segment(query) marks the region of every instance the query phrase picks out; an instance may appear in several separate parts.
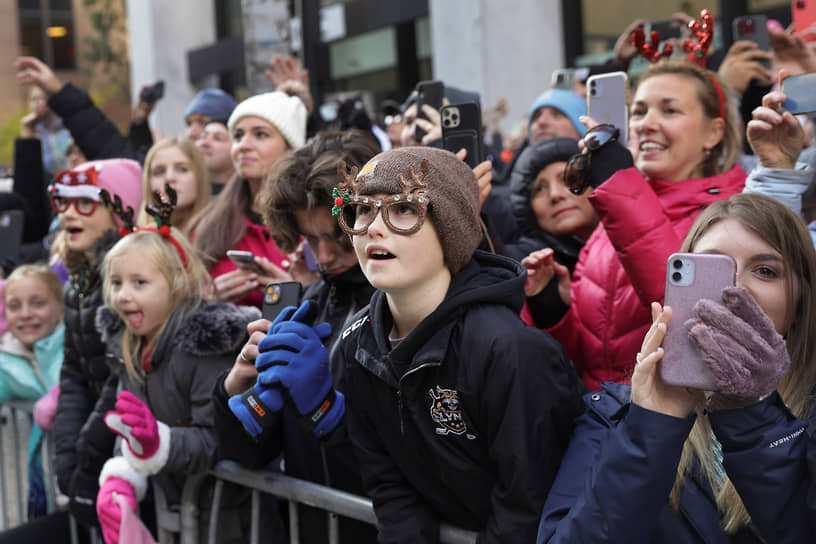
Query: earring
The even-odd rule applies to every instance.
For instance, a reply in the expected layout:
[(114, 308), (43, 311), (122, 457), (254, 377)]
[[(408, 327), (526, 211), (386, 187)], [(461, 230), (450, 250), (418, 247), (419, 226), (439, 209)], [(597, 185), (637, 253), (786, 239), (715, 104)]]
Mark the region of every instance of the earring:
[(704, 148), (704, 154), (706, 158), (707, 159), (711, 157), (711, 153), (712, 153), (711, 149), (707, 148)]

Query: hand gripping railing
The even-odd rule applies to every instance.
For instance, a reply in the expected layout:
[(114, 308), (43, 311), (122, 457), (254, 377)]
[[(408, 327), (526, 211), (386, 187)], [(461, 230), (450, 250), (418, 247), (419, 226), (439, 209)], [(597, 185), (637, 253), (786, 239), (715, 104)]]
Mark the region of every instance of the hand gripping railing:
[[(339, 537), (338, 515), (374, 525), (377, 523), (371, 500), (342, 491), (274, 472), (249, 470), (232, 461), (220, 461), (211, 473), (216, 479), (213, 495), (208, 543), (214, 544), (223, 485), (225, 481), (252, 489), (252, 520), (250, 542), (256, 544), (259, 540), (260, 492), (268, 493), (289, 501), (290, 544), (299, 544), (298, 523), (298, 503), (326, 510), (329, 522), (328, 544), (338, 544)], [(202, 482), (202, 478), (191, 478), (186, 484), (182, 495), (181, 516), (181, 544), (198, 544), (198, 491)], [(440, 542), (447, 544), (467, 544), (476, 542), (476, 533), (447, 525), (443, 523), (440, 528)]]

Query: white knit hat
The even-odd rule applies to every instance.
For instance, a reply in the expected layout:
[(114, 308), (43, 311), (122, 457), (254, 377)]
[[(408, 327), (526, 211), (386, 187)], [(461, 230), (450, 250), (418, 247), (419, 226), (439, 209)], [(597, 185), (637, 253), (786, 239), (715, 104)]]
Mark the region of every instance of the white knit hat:
[(276, 91), (252, 96), (237, 105), (230, 116), (228, 122), (228, 127), (231, 135), (235, 125), (242, 117), (255, 116), (272, 124), (281, 134), (293, 150), (300, 147), (305, 143), (307, 114), (306, 107), (299, 98)]

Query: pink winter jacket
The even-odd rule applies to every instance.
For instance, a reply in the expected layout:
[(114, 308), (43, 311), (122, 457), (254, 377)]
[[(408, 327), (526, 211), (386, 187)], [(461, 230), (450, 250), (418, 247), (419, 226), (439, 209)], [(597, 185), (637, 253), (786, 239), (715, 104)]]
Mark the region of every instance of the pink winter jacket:
[(729, 172), (708, 178), (686, 180), (682, 182), (648, 181), (634, 168), (619, 171), (594, 191), (590, 200), (601, 222), (582, 249), (572, 279), (570, 309), (561, 321), (548, 331), (562, 343), (573, 362), (579, 376), (591, 391), (598, 390), (602, 381), (628, 382), (644, 336), (651, 323), (650, 302), (663, 300), (667, 257), (679, 250), (686, 234), (702, 208), (714, 201), (726, 199), (743, 189), (746, 175), (736, 164)]
[[(267, 258), (278, 267), (285, 269), (282, 263), (287, 258), (277, 247), (266, 226), (253, 223), (245, 217), (246, 232), (242, 239), (232, 249), (252, 252), (256, 256), (262, 256)], [(236, 265), (225, 255), (211, 267), (210, 274), (213, 279), (223, 274), (237, 269)], [(257, 288), (235, 304), (262, 308), (263, 295)]]

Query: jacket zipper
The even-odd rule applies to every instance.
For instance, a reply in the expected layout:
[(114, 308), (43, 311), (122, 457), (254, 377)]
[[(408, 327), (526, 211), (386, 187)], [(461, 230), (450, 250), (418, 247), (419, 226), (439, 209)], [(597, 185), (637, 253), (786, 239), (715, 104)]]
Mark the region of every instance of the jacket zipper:
[(397, 393), (398, 407), (398, 411), (400, 422), (400, 430), (402, 435), (405, 435), (403, 411), (402, 410), (403, 406), (402, 402), (401, 385), (403, 380), (409, 375), (425, 368), (432, 367), (437, 367), (442, 364), (439, 362), (430, 362), (428, 363), (424, 363), (405, 372), (398, 382)]

